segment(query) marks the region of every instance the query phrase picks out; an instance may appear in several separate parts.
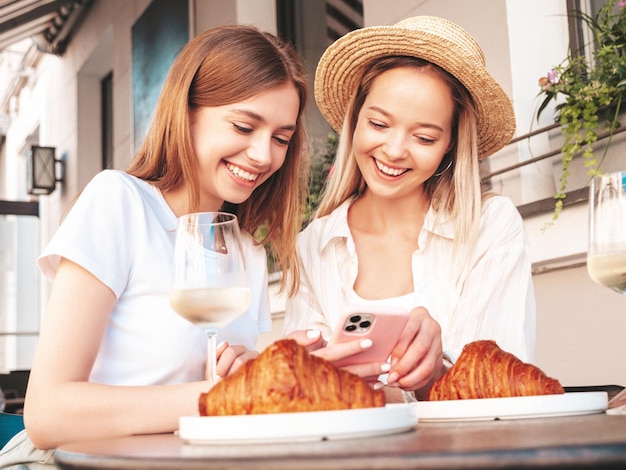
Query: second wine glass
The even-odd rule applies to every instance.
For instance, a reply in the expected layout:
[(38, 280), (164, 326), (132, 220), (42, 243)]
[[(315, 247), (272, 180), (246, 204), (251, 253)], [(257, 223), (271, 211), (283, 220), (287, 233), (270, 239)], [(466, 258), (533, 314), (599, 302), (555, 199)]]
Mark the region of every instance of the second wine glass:
[(170, 295), (170, 304), (175, 311), (189, 321), (204, 329), (208, 339), (207, 378), (213, 387), (217, 379), (216, 368), (216, 336), (219, 328), (246, 311), (250, 303), (251, 296), (242, 247), (241, 236), (237, 217), (233, 214), (222, 212), (202, 212), (184, 215), (179, 218), (174, 251), (173, 284)]
[(589, 213), (590, 217), (589, 230), (589, 244), (587, 260), (587, 267), (589, 275), (594, 281), (626, 296), (626, 171), (618, 171), (597, 176), (592, 181), (590, 189)]

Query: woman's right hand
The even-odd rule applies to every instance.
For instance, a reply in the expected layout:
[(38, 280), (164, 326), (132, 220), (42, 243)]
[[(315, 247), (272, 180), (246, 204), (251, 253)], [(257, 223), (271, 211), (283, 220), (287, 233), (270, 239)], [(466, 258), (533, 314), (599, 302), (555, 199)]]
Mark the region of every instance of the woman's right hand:
[(220, 377), (225, 377), (231, 374), (247, 361), (255, 358), (259, 355), (258, 351), (248, 349), (242, 345), (237, 345), (231, 346), (225, 341), (224, 341), (218, 345), (216, 353), (217, 355), (217, 375)]
[(307, 330), (297, 330), (292, 332), (285, 336), (285, 338), (292, 339), (302, 346), (303, 346), (310, 352), (317, 350), (326, 346), (326, 342), (323, 337), (320, 330), (312, 329)]

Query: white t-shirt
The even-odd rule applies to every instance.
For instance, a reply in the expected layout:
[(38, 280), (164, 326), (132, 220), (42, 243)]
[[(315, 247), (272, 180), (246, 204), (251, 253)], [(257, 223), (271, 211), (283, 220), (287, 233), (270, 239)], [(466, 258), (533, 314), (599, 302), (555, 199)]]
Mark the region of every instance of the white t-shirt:
[[(536, 333), (535, 302), (531, 271), (531, 259), (528, 241), (520, 214), (510, 199), (495, 195), (484, 202), (480, 220), (480, 233), (476, 249), (470, 258), (459, 256), (453, 258), (454, 227), (451, 223), (435, 224), (436, 214), (430, 208), (418, 238), (419, 249), (412, 254), (413, 299), (401, 298), (403, 307), (424, 306), (441, 327), (444, 353), (454, 362), (465, 344), (480, 339), (494, 339), (501, 348), (526, 362), (533, 362)], [(301, 285), (298, 294), (287, 300), (283, 333), (287, 334), (295, 330), (319, 329), (327, 340), (343, 313), (353, 300), (353, 287), (358, 271), (358, 261), (353, 239), (347, 221), (348, 210), (352, 202), (348, 200), (329, 215), (312, 221), (298, 237), (298, 252), (302, 260), (301, 273)]]
[[(61, 257), (67, 258), (86, 269), (112, 290), (117, 297), (90, 378), (94, 382), (119, 385), (145, 385), (179, 383), (204, 379), (207, 353), (207, 339), (202, 330), (182, 318), (170, 307), (169, 297), (172, 275), (172, 262), (177, 219), (156, 187), (144, 181), (117, 170), (105, 170), (95, 176), (82, 193), (39, 258), (40, 269), (49, 281), (53, 280)], [(271, 331), (271, 318), (267, 285), (266, 255), (263, 247), (254, 245), (252, 236), (244, 232), (243, 244), (251, 291), (251, 303), (247, 312), (221, 329), (217, 341), (227, 340), (231, 344), (242, 344), (254, 350), (259, 332)]]

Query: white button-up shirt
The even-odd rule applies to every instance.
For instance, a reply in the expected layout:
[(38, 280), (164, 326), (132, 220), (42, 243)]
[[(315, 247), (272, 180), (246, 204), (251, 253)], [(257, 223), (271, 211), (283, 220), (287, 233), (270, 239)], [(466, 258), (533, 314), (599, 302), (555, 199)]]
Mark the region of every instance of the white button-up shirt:
[[(413, 308), (423, 305), (441, 326), (444, 353), (454, 362), (465, 344), (480, 339), (494, 339), (501, 348), (526, 362), (533, 362), (536, 333), (535, 302), (531, 271), (531, 259), (528, 241), (521, 216), (512, 202), (507, 197), (493, 196), (484, 201), (480, 221), (480, 233), (475, 251), (469, 256), (457, 256), (453, 259), (454, 226), (450, 223), (435, 224), (436, 213), (430, 208), (418, 239), (419, 249), (412, 254), (412, 268), (414, 291)], [(353, 239), (347, 221), (348, 209), (353, 201), (349, 200), (327, 216), (312, 221), (300, 235), (298, 241), (298, 249), (302, 262), (300, 291), (287, 300), (284, 333), (306, 329), (319, 329), (328, 340), (352, 297), (358, 269), (358, 261)]]

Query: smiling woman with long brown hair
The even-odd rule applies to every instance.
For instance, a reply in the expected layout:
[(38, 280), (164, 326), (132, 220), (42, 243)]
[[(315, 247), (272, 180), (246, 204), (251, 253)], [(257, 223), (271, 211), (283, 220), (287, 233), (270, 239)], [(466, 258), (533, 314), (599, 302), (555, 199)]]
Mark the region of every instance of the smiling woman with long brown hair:
[[(197, 413), (198, 397), (210, 387), (205, 379), (206, 341), (203, 331), (176, 314), (169, 305), (174, 235), (178, 217), (191, 212), (228, 211), (237, 214), (244, 236), (244, 249), (252, 296), (249, 310), (220, 331), (217, 371), (223, 377), (257, 354), (255, 347), (259, 333), (271, 329), (267, 282), (267, 257), (263, 244), (268, 244), (283, 269), (297, 271), (295, 241), (300, 227), (306, 177), (308, 144), (303, 119), (308, 94), (303, 63), (293, 48), (276, 37), (248, 26), (225, 26), (209, 30), (190, 41), (176, 59), (165, 82), (147, 138), (127, 171), (106, 170), (96, 175), (83, 190), (39, 259), (41, 270), (53, 284), (26, 395), (24, 415), (26, 431), (9, 442), (0, 455), (2, 464), (52, 460), (53, 449), (66, 442), (103, 437), (176, 431), (180, 415)], [(260, 243), (252, 237), (262, 225), (268, 231)], [(291, 293), (297, 288), (297, 280), (288, 286)]]

